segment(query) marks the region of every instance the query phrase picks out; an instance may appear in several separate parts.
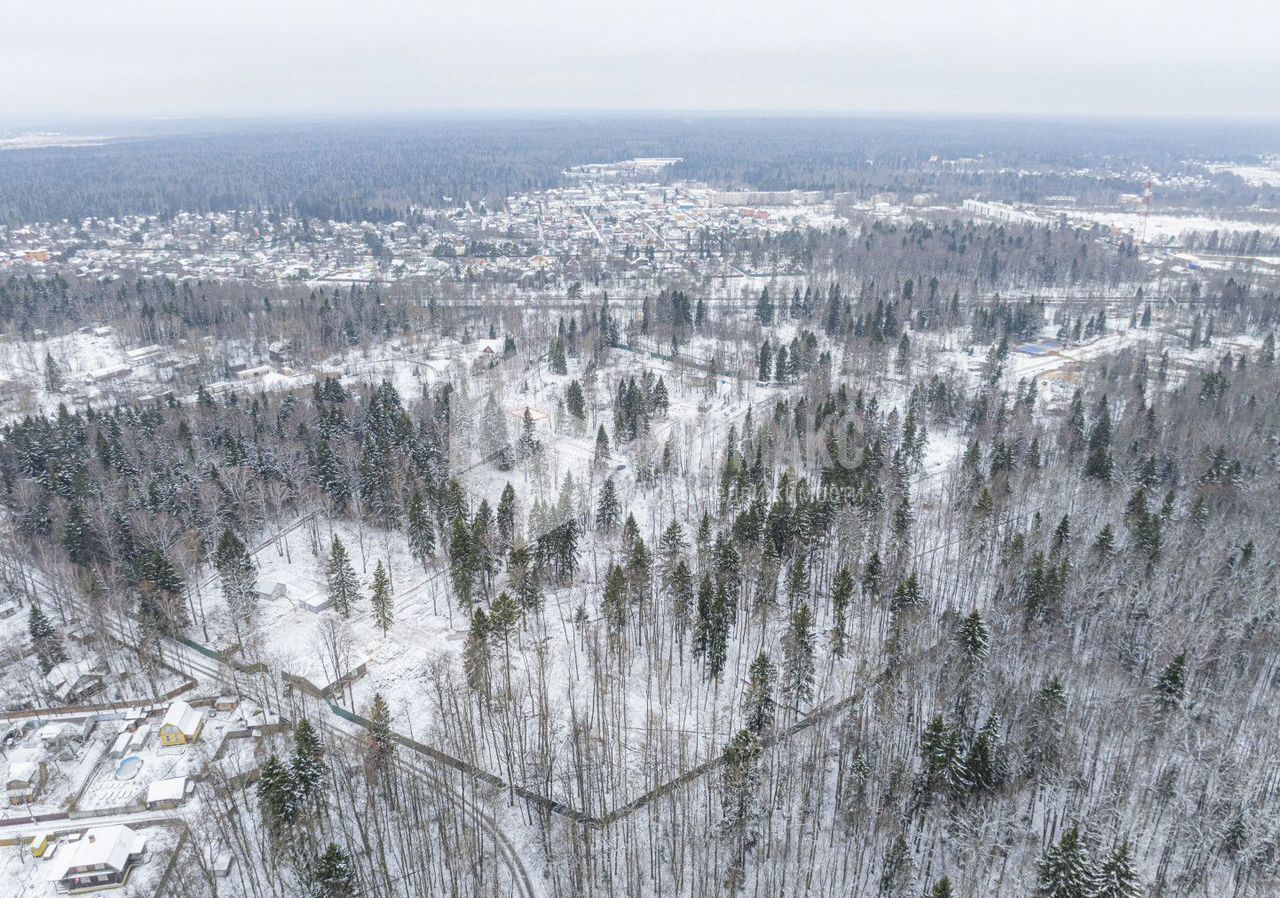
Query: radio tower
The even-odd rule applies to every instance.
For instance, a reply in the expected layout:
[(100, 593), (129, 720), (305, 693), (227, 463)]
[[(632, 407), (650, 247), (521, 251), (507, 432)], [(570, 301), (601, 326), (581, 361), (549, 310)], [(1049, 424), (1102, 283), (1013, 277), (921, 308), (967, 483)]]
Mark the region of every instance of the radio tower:
[(1145, 248), (1146, 243), (1147, 227), (1153, 195), (1153, 190), (1154, 184), (1153, 180), (1149, 180), (1145, 183), (1142, 198), (1142, 217), (1141, 234), (1139, 243), (1140, 247)]

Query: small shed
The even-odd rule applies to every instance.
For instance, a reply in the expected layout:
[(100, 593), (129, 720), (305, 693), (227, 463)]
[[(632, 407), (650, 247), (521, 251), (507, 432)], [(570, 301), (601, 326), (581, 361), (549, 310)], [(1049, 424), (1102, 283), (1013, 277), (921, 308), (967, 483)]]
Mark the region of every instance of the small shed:
[(146, 807), (150, 810), (169, 809), (176, 808), (187, 796), (189, 789), (189, 780), (185, 775), (152, 782), (146, 791)]

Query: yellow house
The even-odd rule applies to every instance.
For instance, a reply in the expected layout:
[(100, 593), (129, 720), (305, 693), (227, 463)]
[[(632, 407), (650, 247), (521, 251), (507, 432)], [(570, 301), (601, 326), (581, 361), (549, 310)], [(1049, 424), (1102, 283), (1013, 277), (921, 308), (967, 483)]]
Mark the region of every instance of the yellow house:
[(184, 745), (193, 742), (198, 738), (204, 722), (203, 716), (187, 702), (179, 700), (173, 702), (167, 710), (158, 732), (159, 740), (163, 746)]
[(30, 848), (32, 855), (38, 858), (43, 857), (56, 838), (55, 834), (50, 832), (44, 832), (33, 837), (30, 843)]

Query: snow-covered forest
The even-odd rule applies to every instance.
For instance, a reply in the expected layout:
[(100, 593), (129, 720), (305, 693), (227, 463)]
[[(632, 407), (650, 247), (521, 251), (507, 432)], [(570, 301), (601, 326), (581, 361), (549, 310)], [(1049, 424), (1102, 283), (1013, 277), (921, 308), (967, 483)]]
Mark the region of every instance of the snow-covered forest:
[[(4, 707), (16, 716), (56, 709), (47, 677), (69, 663), (97, 672), (106, 703), (161, 695), (190, 680), (188, 697), (234, 697), (280, 719), (242, 747), (209, 752), (190, 800), (166, 817), (183, 831), (165, 887), (170, 896), (755, 895), (1101, 898), (1274, 895), (1280, 887), (1279, 538), (1280, 374), (1275, 357), (1277, 281), (1254, 270), (1152, 270), (1138, 241), (1069, 225), (994, 224), (940, 215), (707, 240), (706, 254), (792, 260), (805, 276), (678, 280), (640, 288), (601, 278), (504, 291), (447, 282), (345, 285), (11, 276), (0, 281), (5, 360), (29, 388), (0, 428), (4, 600), (18, 613), (0, 621)], [(184, 362), (142, 390), (75, 391), (109, 343), (173, 347)], [(214, 870), (223, 851), (236, 857), (229, 876)]]

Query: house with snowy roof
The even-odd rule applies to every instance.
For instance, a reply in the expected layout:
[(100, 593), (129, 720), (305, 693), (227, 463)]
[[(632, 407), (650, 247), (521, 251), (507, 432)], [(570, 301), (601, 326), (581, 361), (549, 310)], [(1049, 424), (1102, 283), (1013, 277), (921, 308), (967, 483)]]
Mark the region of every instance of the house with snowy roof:
[(49, 692), (59, 701), (70, 702), (90, 696), (101, 690), (104, 684), (102, 676), (93, 669), (93, 665), (86, 661), (64, 661), (54, 666), (45, 676), (45, 685)]
[(10, 762), (6, 776), (5, 784), (8, 803), (12, 806), (30, 804), (38, 797), (46, 782), (47, 770), (44, 761), (15, 756)]
[(124, 825), (90, 828), (78, 841), (71, 844), (65, 867), (59, 871), (56, 880), (58, 891), (75, 891), (124, 883), (133, 867), (142, 860), (146, 846), (146, 837)]
[(170, 809), (175, 808), (185, 799), (190, 791), (188, 778), (184, 776), (178, 776), (153, 782), (148, 787), (145, 800), (148, 810)]
[(170, 704), (162, 721), (158, 733), (162, 746), (172, 746), (189, 744), (197, 739), (205, 722), (202, 715), (188, 703), (182, 700), (176, 700)]

